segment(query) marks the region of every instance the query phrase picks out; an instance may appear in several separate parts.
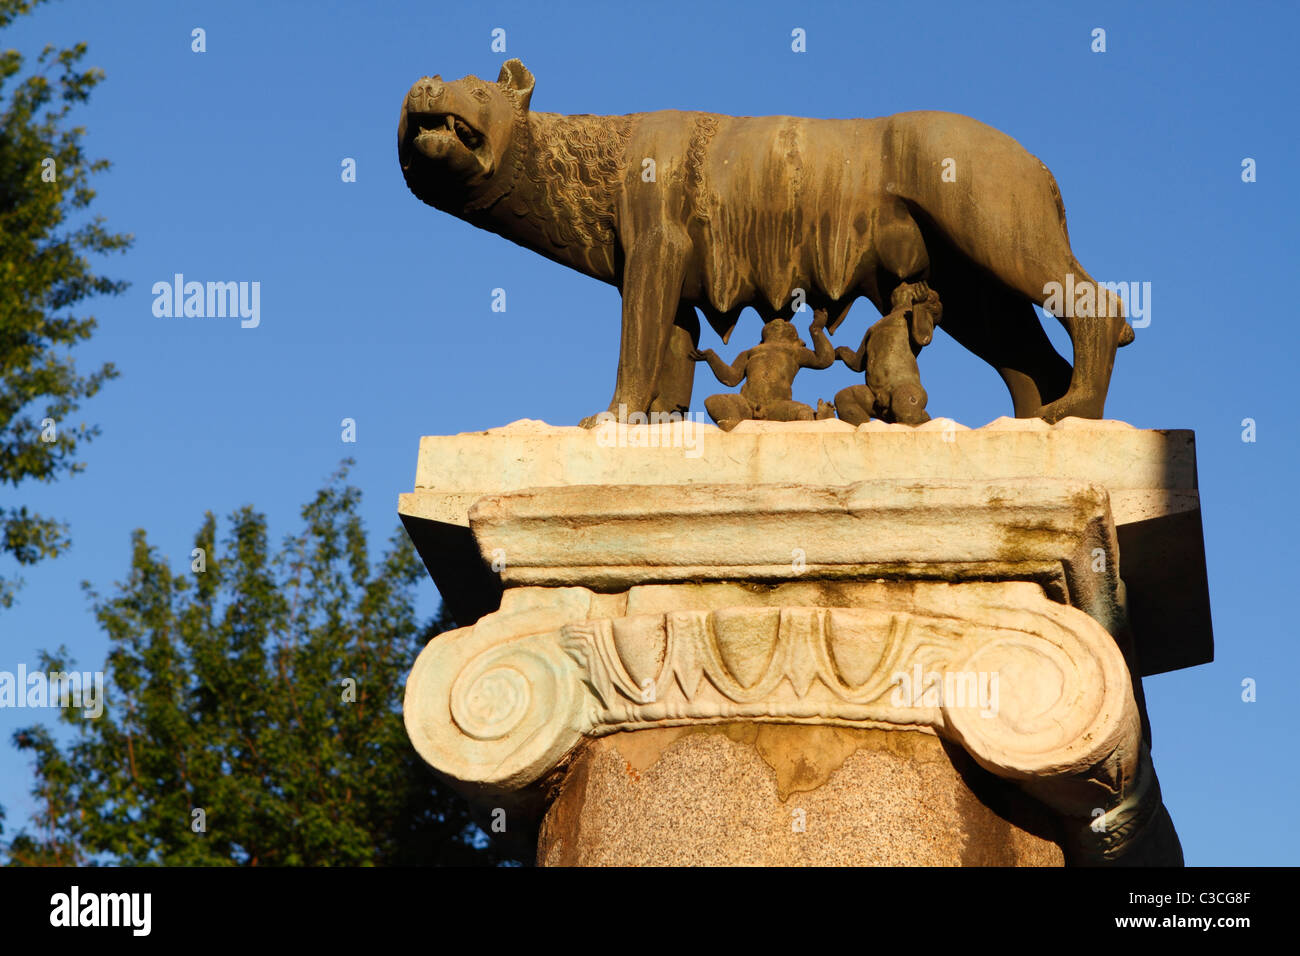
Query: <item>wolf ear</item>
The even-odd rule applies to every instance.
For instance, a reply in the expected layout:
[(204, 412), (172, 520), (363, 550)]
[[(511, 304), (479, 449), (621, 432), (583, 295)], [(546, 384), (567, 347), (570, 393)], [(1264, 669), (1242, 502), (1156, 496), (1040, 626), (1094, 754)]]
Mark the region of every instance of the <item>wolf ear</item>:
[(497, 82), (501, 85), (516, 92), (524, 109), (528, 109), (531, 97), (535, 84), (535, 77), (517, 58), (513, 58), (503, 63)]

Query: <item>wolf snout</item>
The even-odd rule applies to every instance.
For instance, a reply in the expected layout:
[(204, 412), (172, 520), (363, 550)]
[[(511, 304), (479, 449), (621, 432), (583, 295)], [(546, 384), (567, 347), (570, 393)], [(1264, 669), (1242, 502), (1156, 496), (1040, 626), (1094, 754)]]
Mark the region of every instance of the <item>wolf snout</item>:
[(444, 84), (439, 75), (432, 77), (424, 77), (417, 81), (408, 92), (406, 100), (406, 109), (410, 112), (424, 113), (437, 112), (437, 105), (444, 92)]

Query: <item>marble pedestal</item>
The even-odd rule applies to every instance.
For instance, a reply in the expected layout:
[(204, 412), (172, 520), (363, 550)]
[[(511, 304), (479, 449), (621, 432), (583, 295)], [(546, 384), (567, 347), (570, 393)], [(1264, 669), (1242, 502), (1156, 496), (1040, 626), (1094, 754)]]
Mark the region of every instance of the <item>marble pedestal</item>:
[(400, 498), (402, 518), (461, 628), (431, 640), (412, 668), (405, 704), (407, 729), (420, 755), (468, 794), (530, 831), (541, 818), (537, 861), (546, 864), (1173, 864), (1182, 856), (1154, 774), (1140, 676), (1209, 661), (1212, 651), (1191, 433), (1139, 430), (1117, 422), (1000, 420), (973, 431), (940, 419), (918, 429), (874, 423), (744, 423), (729, 434), (697, 422), (576, 429), (526, 421), (488, 432), (422, 440), (415, 491)]

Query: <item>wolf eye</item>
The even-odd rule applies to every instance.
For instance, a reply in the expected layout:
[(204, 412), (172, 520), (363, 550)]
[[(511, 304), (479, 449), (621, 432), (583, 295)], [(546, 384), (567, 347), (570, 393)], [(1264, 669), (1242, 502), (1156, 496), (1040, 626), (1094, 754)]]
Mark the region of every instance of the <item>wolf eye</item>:
[(476, 88), (470, 91), (470, 95), (482, 102), (487, 102), (489, 98), (488, 92), (482, 88)]

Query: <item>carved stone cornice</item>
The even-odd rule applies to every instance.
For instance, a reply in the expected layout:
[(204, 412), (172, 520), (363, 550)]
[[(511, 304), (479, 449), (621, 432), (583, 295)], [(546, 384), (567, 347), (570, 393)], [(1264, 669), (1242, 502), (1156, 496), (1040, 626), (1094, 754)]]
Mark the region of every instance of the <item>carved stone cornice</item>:
[(614, 591), (652, 582), (729, 581), (778, 582), (800, 577), (845, 580), (1034, 580), (1060, 600), (1081, 609), (1114, 632), (1120, 625), (1123, 586), (1108, 493), (1099, 486), (1070, 480), (928, 481), (889, 479), (836, 486), (699, 484), (661, 487), (632, 485), (542, 488), (482, 497), (469, 510), (470, 527), (486, 562), (500, 558), (502, 583), (509, 586), (585, 586)]
[[(803, 423), (744, 422), (728, 433), (696, 420), (659, 425), (605, 424), (589, 430), (526, 420), (488, 431), (422, 438), (414, 490), (401, 496), (399, 507), (405, 525), (457, 620), (467, 625), (498, 606), (502, 587), (558, 582), (614, 591), (630, 578), (641, 583), (635, 564), (619, 565), (607, 549), (588, 569), (568, 564), (563, 550), (580, 539), (573, 524), (546, 525), (546, 504), (534, 498), (536, 521), (518, 503), (508, 506), (513, 529), (497, 527), (498, 506), (480, 510), (479, 529), (495, 538), (490, 548), (470, 535), (470, 509), (482, 498), (540, 489), (571, 488), (580, 506), (608, 507), (599, 488), (666, 489), (670, 513), (681, 513), (675, 489), (704, 484), (733, 487), (740, 494), (774, 485), (837, 490), (862, 482), (910, 485), (967, 484), (975, 490), (1018, 480), (1045, 490), (1058, 480), (1105, 489), (1118, 544), (1141, 677), (1208, 662), (1213, 653), (1193, 437), (1190, 431), (1141, 429), (1120, 422), (1067, 419), (1052, 426), (1040, 420), (1002, 418), (973, 429), (943, 418), (915, 427), (871, 421), (855, 428), (838, 419)], [(847, 580), (896, 579), (963, 580), (985, 574), (984, 579), (1060, 580), (1063, 554), (1048, 554), (1043, 564), (1005, 547), (1006, 537), (989, 534), (975, 564), (951, 565), (957, 555), (921, 557), (914, 549), (950, 536), (901, 535), (894, 553), (884, 557), (877, 525), (846, 543), (850, 550), (823, 562), (817, 572)], [(687, 567), (673, 559), (657, 566), (661, 575), (680, 574), (679, 580), (726, 580), (740, 552), (730, 549)], [(790, 548), (762, 568), (745, 554), (742, 570), (749, 580), (780, 581), (790, 570)], [(1032, 523), (1032, 500), (1007, 502), (1002, 528)], [(917, 515), (889, 502), (885, 510), (902, 530)], [(698, 521), (689, 522), (692, 531), (675, 539), (689, 544), (703, 543)], [(978, 535), (980, 514), (968, 501), (963, 514), (976, 521), (964, 530)], [(560, 551), (558, 561), (535, 550), (539, 546)], [(934, 532), (937, 508), (922, 522)], [(750, 526), (763, 525), (766, 515), (755, 511)], [(996, 517), (995, 501), (988, 500), (984, 515)], [(854, 520), (870, 523), (874, 508)], [(745, 543), (764, 545), (762, 534)], [(1060, 598), (1081, 607), (1071, 593)]]

